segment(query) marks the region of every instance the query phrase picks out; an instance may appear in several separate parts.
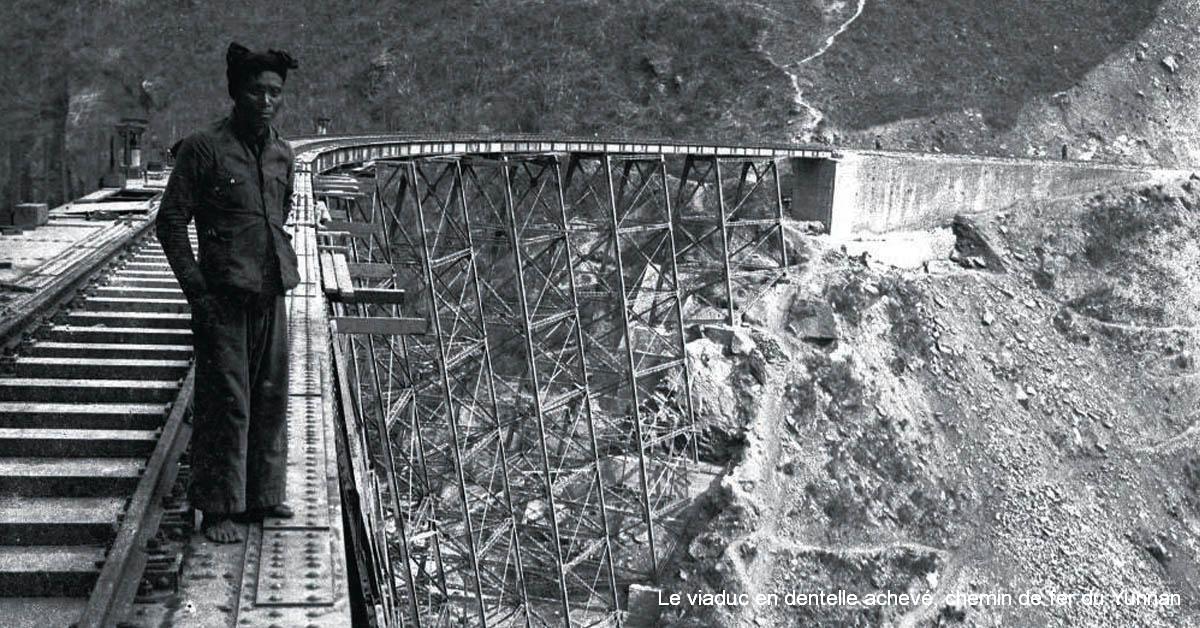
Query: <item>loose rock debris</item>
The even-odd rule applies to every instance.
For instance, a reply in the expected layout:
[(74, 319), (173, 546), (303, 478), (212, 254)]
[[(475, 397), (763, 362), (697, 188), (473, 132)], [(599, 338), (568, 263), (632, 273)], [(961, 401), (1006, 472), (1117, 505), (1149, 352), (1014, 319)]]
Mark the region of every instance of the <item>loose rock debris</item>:
[[(662, 593), (729, 594), (747, 604), (680, 603), (660, 607), (659, 626), (1182, 626), (1200, 621), (1200, 432), (1196, 424), (1200, 278), (1200, 195), (1186, 181), (1119, 189), (1088, 198), (1048, 202), (1025, 211), (955, 219), (957, 269), (940, 272), (862, 264), (819, 237), (793, 232), (813, 254), (790, 281), (773, 288), (748, 330), (711, 330), (688, 348), (697, 376), (696, 395), (708, 421), (743, 435), (721, 476), (703, 497), (702, 514), (660, 589)], [(865, 596), (887, 593), (929, 603), (864, 605)], [(786, 604), (787, 595), (822, 594), (839, 604)], [(770, 361), (762, 348), (776, 346)]]

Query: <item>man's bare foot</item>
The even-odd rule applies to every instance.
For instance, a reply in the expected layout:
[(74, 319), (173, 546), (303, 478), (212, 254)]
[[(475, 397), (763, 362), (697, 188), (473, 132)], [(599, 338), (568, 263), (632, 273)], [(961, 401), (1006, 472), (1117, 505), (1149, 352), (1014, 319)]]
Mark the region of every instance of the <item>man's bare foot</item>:
[(287, 504), (277, 504), (279, 505), (272, 506), (265, 509), (265, 516), (269, 517), (285, 519), (291, 518), (295, 515), (293, 511)]
[(201, 526), (201, 530), (206, 538), (214, 542), (226, 544), (239, 542), (243, 540), (243, 536), (234, 523), (230, 516), (226, 515), (212, 514), (213, 515), (205, 514)]
[(262, 508), (252, 508), (243, 513), (233, 515), (234, 520), (241, 523), (247, 523), (260, 522), (267, 518), (275, 518), (286, 519), (294, 517), (294, 513), (292, 509), (285, 504), (280, 504)]

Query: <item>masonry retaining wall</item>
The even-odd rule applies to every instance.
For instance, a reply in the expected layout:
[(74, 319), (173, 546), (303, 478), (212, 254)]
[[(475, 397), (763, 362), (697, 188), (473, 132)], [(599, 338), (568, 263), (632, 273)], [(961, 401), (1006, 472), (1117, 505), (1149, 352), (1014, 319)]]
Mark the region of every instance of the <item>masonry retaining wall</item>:
[(842, 151), (840, 157), (829, 159), (794, 159), (792, 215), (797, 219), (822, 221), (833, 236), (929, 228), (948, 224), (955, 214), (996, 211), (1022, 201), (1059, 198), (1092, 192), (1118, 185), (1154, 179), (1173, 172), (1149, 167), (1065, 161), (1012, 159), (874, 151)]

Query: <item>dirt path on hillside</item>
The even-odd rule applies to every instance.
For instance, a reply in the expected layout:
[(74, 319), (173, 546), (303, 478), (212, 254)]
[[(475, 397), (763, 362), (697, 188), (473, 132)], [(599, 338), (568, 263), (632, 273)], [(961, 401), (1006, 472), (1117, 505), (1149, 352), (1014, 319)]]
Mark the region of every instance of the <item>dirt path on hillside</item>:
[[(793, 141), (809, 141), (818, 127), (825, 119), (825, 114), (805, 98), (804, 90), (799, 81), (799, 71), (801, 67), (819, 58), (828, 52), (842, 34), (846, 32), (857, 19), (861, 16), (866, 5), (866, 0), (856, 0), (856, 7), (852, 15), (843, 21), (823, 42), (817, 49), (801, 59), (793, 62), (779, 62), (773, 54), (764, 48), (761, 41), (756, 42), (756, 50), (774, 67), (787, 76), (792, 92), (792, 112), (805, 114), (804, 120), (799, 124), (794, 126), (791, 132)], [(776, 9), (758, 3), (747, 3), (781, 20), (795, 23)]]
[[(796, 366), (791, 359), (784, 366), (765, 370), (766, 378), (756, 396), (759, 402), (751, 422), (746, 457), (733, 471), (732, 476), (738, 484), (753, 486), (752, 498), (760, 515), (757, 520), (759, 524), (729, 544), (729, 553), (737, 577), (749, 594), (763, 593), (759, 584), (770, 581), (770, 563), (755, 558), (772, 554), (779, 539), (779, 525), (786, 517), (787, 505), (776, 467), (780, 458), (782, 419), (785, 414), (785, 389)], [(759, 330), (767, 333), (782, 328), (786, 322), (788, 300), (782, 297), (788, 292), (788, 285), (773, 287), (755, 309), (761, 322)], [(751, 622), (758, 614), (758, 610), (750, 606), (740, 608), (740, 622)], [(809, 278), (805, 275), (791, 278), (797, 283)]]

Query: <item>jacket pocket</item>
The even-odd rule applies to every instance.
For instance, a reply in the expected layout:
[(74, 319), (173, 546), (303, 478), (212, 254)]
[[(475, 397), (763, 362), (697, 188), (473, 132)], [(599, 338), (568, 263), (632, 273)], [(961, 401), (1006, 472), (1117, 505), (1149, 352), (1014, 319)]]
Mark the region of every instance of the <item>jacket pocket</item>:
[(258, 206), (257, 189), (244, 175), (225, 167), (221, 167), (216, 172), (214, 179), (212, 190), (213, 195), (217, 202), (215, 204), (218, 209), (230, 211), (253, 211)]
[(244, 186), (246, 182), (244, 178), (237, 175), (227, 168), (221, 167), (216, 170), (213, 183), (213, 193), (219, 196), (228, 197), (235, 193), (239, 188), (239, 186)]

